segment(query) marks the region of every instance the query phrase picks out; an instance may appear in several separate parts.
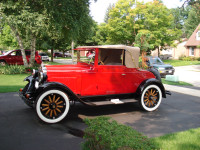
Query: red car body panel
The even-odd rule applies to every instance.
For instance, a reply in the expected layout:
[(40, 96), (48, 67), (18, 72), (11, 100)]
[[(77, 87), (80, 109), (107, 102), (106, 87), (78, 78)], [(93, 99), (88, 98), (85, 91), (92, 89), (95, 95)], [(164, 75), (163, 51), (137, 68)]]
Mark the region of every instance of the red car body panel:
[(122, 94), (135, 93), (138, 87), (144, 80), (156, 77), (150, 72), (143, 70), (142, 70), (135, 68), (128, 68), (125, 66), (112, 66), (107, 65), (107, 66), (95, 64), (94, 66), (92, 65), (88, 65), (84, 63), (80, 63), (76, 65), (66, 65), (46, 66), (47, 70), (47, 75), (48, 77), (47, 82), (57, 82), (61, 83), (65, 85), (69, 88), (76, 94), (82, 96), (108, 95), (118, 94)]

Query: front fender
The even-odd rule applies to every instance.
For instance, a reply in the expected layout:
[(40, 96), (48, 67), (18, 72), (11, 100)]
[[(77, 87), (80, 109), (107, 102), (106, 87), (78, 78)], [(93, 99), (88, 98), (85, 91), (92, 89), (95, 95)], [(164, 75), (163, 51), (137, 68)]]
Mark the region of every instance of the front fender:
[(166, 93), (165, 89), (163, 85), (159, 80), (152, 78), (150, 79), (144, 80), (140, 85), (137, 90), (137, 92), (136, 90), (137, 95), (141, 95), (143, 90), (149, 85), (153, 85), (151, 84), (157, 85), (161, 90), (163, 99), (164, 98), (166, 98)]
[(39, 95), (41, 92), (52, 89), (59, 89), (66, 93), (67, 94), (71, 97), (73, 97), (74, 100), (79, 100), (78, 96), (73, 92), (72, 92), (70, 88), (69, 88), (65, 85), (61, 83), (57, 82), (44, 82), (43, 84), (39, 86), (39, 87), (36, 91), (36, 95)]

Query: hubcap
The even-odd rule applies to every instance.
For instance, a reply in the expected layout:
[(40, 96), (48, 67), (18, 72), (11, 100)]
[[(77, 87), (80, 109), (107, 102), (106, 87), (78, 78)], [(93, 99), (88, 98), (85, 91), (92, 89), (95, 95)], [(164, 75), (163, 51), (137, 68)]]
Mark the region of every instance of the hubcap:
[(51, 119), (55, 119), (59, 117), (64, 112), (66, 108), (65, 100), (64, 99), (61, 95), (57, 94), (49, 94), (51, 95), (47, 95), (42, 101), (40, 107), (41, 113), (47, 118)]

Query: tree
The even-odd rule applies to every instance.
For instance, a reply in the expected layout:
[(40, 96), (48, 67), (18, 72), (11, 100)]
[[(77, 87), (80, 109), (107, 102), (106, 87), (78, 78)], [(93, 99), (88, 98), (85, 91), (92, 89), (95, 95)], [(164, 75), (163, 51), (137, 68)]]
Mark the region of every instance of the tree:
[(134, 8), (134, 1), (132, 0), (127, 1), (123, 0), (119, 0), (114, 8), (109, 11), (110, 18), (108, 21), (108, 41), (109, 41), (114, 44), (120, 44), (118, 43), (131, 45), (135, 42), (138, 32), (140, 35), (144, 31), (149, 34), (150, 38), (151, 37), (148, 41), (149, 46), (150, 45), (152, 49), (154, 49), (158, 48), (172, 45), (174, 41), (175, 40), (181, 35), (181, 31), (175, 27), (171, 26), (174, 20), (173, 16), (167, 8), (168, 7), (164, 6), (162, 2), (155, 0), (152, 2), (145, 3), (141, 2), (137, 2), (137, 4)]
[(33, 65), (32, 64), (34, 57), (36, 46), (36, 39), (40, 39), (43, 37), (48, 37), (48, 42), (45, 43), (52, 48), (59, 43), (62, 38), (62, 43), (69, 43), (73, 40), (77, 40), (80, 36), (82, 34), (87, 31), (90, 26), (91, 21), (91, 17), (89, 15), (89, 0), (78, 0), (74, 1), (68, 0), (36, 0), (38, 1), (32, 0), (28, 1), (20, 0), (17, 1), (13, 0), (2, 0), (0, 4), (1, 6), (1, 15), (4, 19), (9, 25), (15, 34), (17, 40), (19, 45), (22, 50), (23, 61), (25, 66), (28, 66), (25, 55), (24, 50), (25, 46), (31, 48), (31, 60), (29, 65)]

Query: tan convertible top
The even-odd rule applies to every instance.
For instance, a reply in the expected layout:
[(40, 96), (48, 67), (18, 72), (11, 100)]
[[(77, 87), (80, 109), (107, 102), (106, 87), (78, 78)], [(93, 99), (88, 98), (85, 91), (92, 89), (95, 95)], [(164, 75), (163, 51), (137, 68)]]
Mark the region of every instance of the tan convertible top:
[[(87, 50), (95, 48), (103, 49), (103, 50), (107, 49), (108, 51), (107, 53), (109, 53), (109, 51), (117, 50), (125, 50), (125, 63), (126, 67), (131, 68), (138, 68), (139, 60), (140, 51), (139, 47), (134, 47), (122, 45), (105, 45), (101, 46), (81, 46), (77, 47), (77, 51), (78, 50), (84, 49)], [(112, 58), (113, 56), (114, 58), (113, 54), (110, 54)]]

